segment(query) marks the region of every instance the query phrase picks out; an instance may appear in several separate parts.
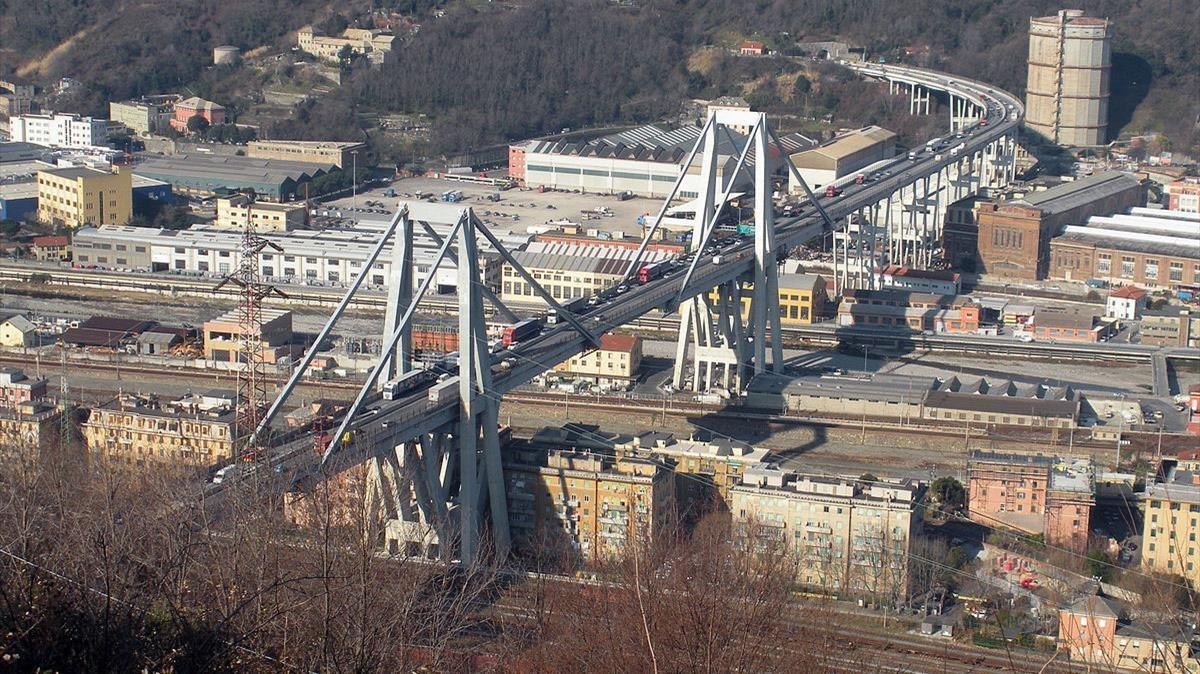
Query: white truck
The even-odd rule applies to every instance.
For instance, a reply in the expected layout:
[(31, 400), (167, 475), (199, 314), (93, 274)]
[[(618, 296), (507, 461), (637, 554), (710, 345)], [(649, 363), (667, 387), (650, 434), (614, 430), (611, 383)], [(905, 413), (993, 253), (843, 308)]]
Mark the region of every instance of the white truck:
[(438, 403), (447, 400), (456, 393), (459, 385), (459, 376), (452, 376), (436, 384), (429, 389), (428, 398), (430, 402)]

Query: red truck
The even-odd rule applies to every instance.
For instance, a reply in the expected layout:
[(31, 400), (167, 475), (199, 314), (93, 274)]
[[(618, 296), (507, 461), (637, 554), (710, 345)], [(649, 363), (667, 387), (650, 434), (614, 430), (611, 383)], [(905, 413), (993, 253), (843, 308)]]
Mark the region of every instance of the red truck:
[(839, 196), (842, 194), (842, 190), (833, 185), (826, 186), (825, 196), (830, 198)]

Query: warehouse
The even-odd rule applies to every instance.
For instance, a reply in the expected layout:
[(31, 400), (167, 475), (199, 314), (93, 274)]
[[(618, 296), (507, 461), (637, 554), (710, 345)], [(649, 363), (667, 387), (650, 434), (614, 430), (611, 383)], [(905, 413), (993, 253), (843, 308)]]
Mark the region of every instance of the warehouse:
[[(623, 280), (636, 254), (635, 250), (603, 246), (548, 242), (532, 242), (525, 251), (514, 253), (514, 258), (555, 300), (566, 300), (595, 295), (615, 286)], [(545, 304), (545, 302), (509, 263), (503, 265), (501, 297), (504, 302)], [(671, 254), (661, 251), (646, 251), (642, 258), (642, 264), (670, 258)]]
[(1136, 284), (1146, 288), (1176, 289), (1181, 285), (1200, 284), (1200, 214), (1139, 208), (1132, 208), (1129, 213), (1106, 216), (1093, 216), (1083, 225), (1068, 225), (1050, 244), (1051, 253), (1050, 278), (1083, 281), (1094, 278), (1121, 284)]
[[(896, 134), (877, 126), (869, 126), (845, 134), (817, 147), (792, 154), (790, 158), (801, 176), (811, 189), (817, 189), (833, 183), (870, 165), (894, 156)], [(789, 191), (795, 194), (802, 191), (802, 187), (789, 174)]]
[[(626, 192), (643, 197), (664, 198), (670, 193), (690, 152), (701, 135), (701, 129), (689, 125), (671, 131), (653, 124), (587, 141), (530, 140), (510, 146), (508, 175), (525, 187), (541, 187), (607, 194)], [(723, 189), (733, 178), (732, 173), (746, 141), (746, 135), (732, 132), (718, 134), (719, 186)], [(699, 155), (681, 185), (677, 198), (694, 200), (700, 193)], [(799, 134), (790, 134), (780, 139), (785, 151), (790, 153), (813, 143)], [(753, 175), (748, 171), (753, 162), (752, 153), (735, 184), (750, 183)], [(771, 166), (773, 173), (779, 166)]]
[[(122, 226), (83, 227), (73, 235), (74, 262), (81, 267), (170, 272), (195, 276), (222, 277), (237, 267), (241, 242), (241, 232), (209, 226), (197, 226), (184, 230), (171, 230)], [(379, 231), (360, 230), (310, 230), (260, 234), (263, 238), (280, 247), (284, 253), (266, 252), (262, 253), (261, 272), (270, 281), (321, 286), (346, 286), (362, 272), (362, 265), (378, 242)], [(414, 237), (414, 279), (418, 284), (427, 276), (436, 258), (436, 246), (428, 236)], [(478, 261), (482, 281), (494, 290), (500, 287), (500, 256), (488, 245), (481, 243)], [(383, 288), (391, 277), (391, 247), (389, 243), (374, 266), (366, 283), (367, 288)], [(448, 257), (439, 266), (431, 292), (452, 293), (457, 287), (456, 265)], [(507, 245), (520, 243), (522, 237), (508, 233), (502, 241)], [(448, 233), (445, 225), (433, 226), (443, 237)]]
[(135, 174), (172, 184), (178, 191), (200, 195), (211, 195), (252, 189), (259, 198), (274, 201), (287, 201), (303, 195), (303, 184), (336, 169), (333, 164), (324, 164), (232, 156), (186, 155), (150, 159), (135, 168)]

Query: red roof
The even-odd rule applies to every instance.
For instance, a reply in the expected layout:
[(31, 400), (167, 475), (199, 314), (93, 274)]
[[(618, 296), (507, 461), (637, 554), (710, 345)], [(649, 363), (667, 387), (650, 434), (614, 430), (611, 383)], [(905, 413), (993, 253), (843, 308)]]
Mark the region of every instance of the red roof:
[(752, 49), (761, 50), (765, 47), (764, 43), (756, 41), (743, 41), (741, 45), (741, 49)]
[(632, 353), (639, 338), (635, 336), (609, 333), (602, 335), (600, 349), (607, 351), (616, 351), (628, 353)]
[(1146, 296), (1149, 293), (1145, 290), (1132, 285), (1128, 285), (1126, 286), (1122, 286), (1110, 293), (1109, 297), (1114, 297), (1119, 298), (1136, 300)]
[(1178, 453), (1176, 457), (1179, 460), (1192, 461), (1200, 459), (1200, 450), (1186, 450)]
[(36, 247), (69, 246), (69, 238), (66, 236), (37, 236), (32, 239), (32, 245)]
[(883, 270), (883, 274), (898, 277), (904, 277), (955, 282), (959, 281), (959, 274), (947, 271), (927, 270), (916, 269), (893, 265), (889, 265)]

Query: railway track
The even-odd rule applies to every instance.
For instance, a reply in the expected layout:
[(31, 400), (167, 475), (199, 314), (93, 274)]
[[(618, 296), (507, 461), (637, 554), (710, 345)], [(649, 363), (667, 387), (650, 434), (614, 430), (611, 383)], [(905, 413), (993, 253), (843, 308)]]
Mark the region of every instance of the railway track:
[[(905, 351), (919, 350), (1043, 359), (1054, 361), (1078, 361), (1149, 362), (1154, 351), (1130, 345), (1090, 344), (1085, 346), (1062, 343), (1024, 343), (1000, 339), (965, 336), (926, 335), (920, 333), (841, 326), (822, 324), (782, 326), (784, 341), (794, 345), (830, 346), (842, 343), (868, 345), (871, 349)], [(30, 284), (32, 276), (41, 275), (46, 286), (66, 289), (75, 288), (148, 294), (171, 297), (190, 296), (236, 300), (236, 290), (229, 287), (217, 289), (217, 279), (161, 273), (156, 275), (59, 267), (36, 267), (0, 263), (0, 283)], [(294, 307), (298, 304), (318, 308), (336, 306), (346, 289), (335, 287), (294, 285), (286, 287), (287, 298), (272, 297), (265, 301)], [(677, 334), (679, 327), (678, 317), (646, 314), (623, 326), (639, 333)], [(384, 291), (361, 289), (349, 306), (354, 310), (378, 312), (387, 307)], [(426, 296), (420, 305), (425, 313), (452, 315), (457, 313), (457, 297)], [(533, 316), (545, 310), (540, 306), (512, 305), (517, 313)], [(492, 315), (493, 309), (485, 304), (485, 314)], [(10, 288), (8, 292), (19, 292), (20, 288)]]

